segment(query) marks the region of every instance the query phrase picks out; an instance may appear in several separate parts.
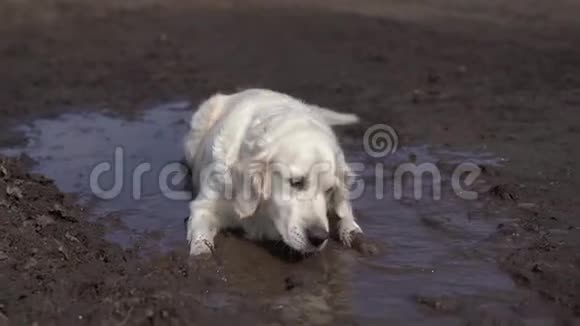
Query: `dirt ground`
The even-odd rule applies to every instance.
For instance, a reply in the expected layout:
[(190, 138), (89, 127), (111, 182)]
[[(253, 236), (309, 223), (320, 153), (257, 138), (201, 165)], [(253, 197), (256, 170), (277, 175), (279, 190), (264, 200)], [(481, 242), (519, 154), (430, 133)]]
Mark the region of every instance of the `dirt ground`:
[[(437, 1), (360, 1), (355, 4), (338, 0), (310, 6), (306, 1), (246, 2), (237, 1), (195, 2), (175, 0), (135, 2), (43, 1), (5, 1), (0, 4), (0, 124), (4, 129), (29, 117), (49, 116), (73, 110), (108, 107), (128, 115), (138, 114), (150, 104), (180, 97), (196, 102), (213, 92), (260, 86), (285, 91), (319, 104), (360, 114), (364, 123), (343, 133), (357, 135), (371, 123), (384, 122), (396, 128), (403, 144), (426, 143), (484, 147), (510, 160), (505, 169), (488, 171), (497, 186), (493, 192), (499, 205), (512, 207), (514, 224), (503, 226), (516, 246), (498, 253), (498, 262), (519, 282), (580, 316), (580, 199), (574, 195), (580, 184), (578, 169), (580, 126), (580, 23), (576, 18), (580, 6), (571, 1)], [(87, 221), (86, 212), (73, 204), (73, 199), (60, 193), (49, 179), (27, 174), (22, 163), (2, 158), (0, 165), (0, 324), (50, 324), (188, 324), (198, 322), (285, 323), (277, 313), (249, 302), (237, 311), (210, 309), (192, 302), (191, 296), (210, 287), (203, 271), (192, 270), (183, 252), (148, 261), (103, 240), (103, 228)], [(0, 139), (4, 145), (20, 139)]]

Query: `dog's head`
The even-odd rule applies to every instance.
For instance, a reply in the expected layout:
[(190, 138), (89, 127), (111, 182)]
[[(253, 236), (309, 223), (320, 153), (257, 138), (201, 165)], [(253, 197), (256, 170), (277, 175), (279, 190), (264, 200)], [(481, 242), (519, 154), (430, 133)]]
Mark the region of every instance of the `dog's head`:
[(321, 250), (326, 244), (329, 237), (329, 220), (327, 214), (333, 211), (338, 212), (351, 209), (348, 199), (348, 184), (352, 176), (341, 150), (332, 135), (316, 129), (304, 129), (295, 131), (266, 144), (246, 159), (242, 159), (234, 169), (237, 181), (233, 182), (234, 207), (240, 218), (251, 218), (257, 211), (270, 219), (283, 240), (288, 246), (300, 252), (307, 253)]

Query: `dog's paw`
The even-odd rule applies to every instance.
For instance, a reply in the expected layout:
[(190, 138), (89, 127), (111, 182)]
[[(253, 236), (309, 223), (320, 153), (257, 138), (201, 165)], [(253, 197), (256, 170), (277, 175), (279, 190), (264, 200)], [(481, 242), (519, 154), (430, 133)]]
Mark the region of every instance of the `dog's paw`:
[(213, 242), (209, 240), (205, 239), (198, 239), (190, 242), (190, 255), (193, 256), (197, 256), (209, 254), (212, 254), (215, 248)]
[(365, 256), (370, 256), (377, 255), (379, 251), (378, 247), (374, 244), (368, 241), (363, 232), (361, 228), (353, 221), (350, 222), (346, 221), (341, 223), (339, 231), (339, 236), (342, 243), (345, 247), (354, 249), (361, 254)]
[(345, 247), (351, 247), (356, 234), (363, 234), (362, 229), (353, 221), (339, 221), (339, 227), (338, 231), (340, 240)]
[(205, 254), (211, 254), (214, 250), (214, 244), (213, 237), (214, 239), (214, 234), (210, 232), (204, 232), (205, 229), (194, 226), (190, 224), (191, 217), (187, 223), (187, 240), (190, 246), (190, 256), (197, 256)]

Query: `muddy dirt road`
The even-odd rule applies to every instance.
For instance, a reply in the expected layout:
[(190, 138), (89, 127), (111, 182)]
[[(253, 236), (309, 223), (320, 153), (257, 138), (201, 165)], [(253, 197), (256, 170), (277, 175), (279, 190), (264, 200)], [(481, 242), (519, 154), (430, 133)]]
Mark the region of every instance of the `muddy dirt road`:
[[(471, 1), (362, 1), (354, 5), (338, 0), (315, 6), (302, 1), (295, 4), (227, 1), (188, 3), (184, 1), (106, 2), (58, 1), (6, 1), (0, 5), (0, 145), (3, 155), (27, 153), (17, 161), (3, 157), (0, 164), (0, 324), (119, 324), (124, 325), (213, 323), (270, 324), (379, 324), (390, 323), (485, 324), (496, 321), (520, 324), (575, 324), (580, 313), (580, 201), (575, 194), (580, 185), (578, 170), (580, 127), (580, 25), (575, 16), (579, 6), (572, 1), (493, 2)], [(218, 258), (194, 262), (185, 255), (182, 224), (187, 203), (166, 201), (147, 183), (144, 200), (138, 203), (123, 195), (112, 201), (94, 201), (86, 179), (91, 166), (111, 159), (116, 145), (127, 149), (129, 166), (148, 159), (155, 167), (180, 158), (177, 143), (191, 109), (203, 98), (216, 91), (227, 91), (256, 86), (281, 90), (321, 105), (360, 114), (363, 124), (338, 130), (350, 159), (383, 166), (387, 178), (401, 161), (432, 162), (443, 170), (443, 201), (395, 200), (391, 193), (380, 203), (365, 194), (354, 203), (365, 228), (382, 249), (378, 257), (366, 257), (332, 246), (322, 254), (297, 263), (282, 261), (259, 247), (227, 235), (219, 239)], [(379, 162), (364, 156), (360, 145), (366, 128), (377, 123), (388, 123), (398, 133), (399, 151)], [(476, 201), (458, 201), (445, 186), (454, 166), (463, 161), (476, 162), (483, 170)], [(163, 150), (148, 151), (148, 143)]]

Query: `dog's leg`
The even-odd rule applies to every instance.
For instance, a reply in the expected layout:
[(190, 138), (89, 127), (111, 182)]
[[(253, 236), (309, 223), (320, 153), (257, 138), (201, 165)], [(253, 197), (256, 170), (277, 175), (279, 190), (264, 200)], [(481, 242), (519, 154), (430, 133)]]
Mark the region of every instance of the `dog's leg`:
[(219, 219), (215, 214), (215, 205), (212, 200), (197, 198), (190, 203), (190, 215), (187, 224), (187, 239), (190, 245), (190, 255), (198, 255), (211, 253), (214, 247), (214, 239), (221, 227)]
[(335, 214), (338, 219), (337, 224), (338, 228), (338, 235), (340, 240), (344, 246), (348, 247), (352, 247), (353, 240), (355, 236), (363, 233), (361, 228), (356, 222), (352, 210), (351, 205), (345, 200), (340, 202), (335, 209)]
[(352, 210), (348, 204), (344, 208), (337, 210), (335, 218), (338, 218), (337, 227), (338, 236), (343, 245), (348, 248), (352, 248), (362, 254), (368, 256), (376, 255), (379, 251), (378, 247), (366, 238), (360, 226), (356, 222), (352, 213)]

